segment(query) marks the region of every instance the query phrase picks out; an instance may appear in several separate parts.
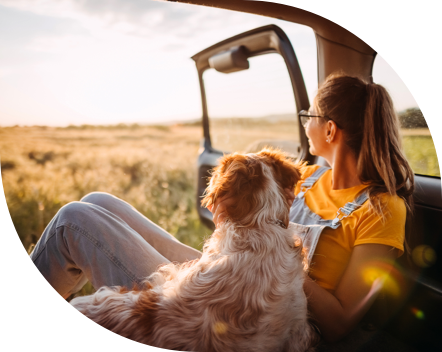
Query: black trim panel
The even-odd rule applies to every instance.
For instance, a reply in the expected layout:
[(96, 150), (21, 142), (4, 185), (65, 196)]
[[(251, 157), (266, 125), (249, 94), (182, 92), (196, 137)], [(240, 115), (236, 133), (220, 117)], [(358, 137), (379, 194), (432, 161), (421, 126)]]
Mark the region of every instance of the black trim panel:
[(425, 205), (424, 206), (437, 208), (442, 210), (442, 196), (441, 179), (437, 177), (419, 175), (415, 175), (415, 185), (414, 198), (415, 204)]

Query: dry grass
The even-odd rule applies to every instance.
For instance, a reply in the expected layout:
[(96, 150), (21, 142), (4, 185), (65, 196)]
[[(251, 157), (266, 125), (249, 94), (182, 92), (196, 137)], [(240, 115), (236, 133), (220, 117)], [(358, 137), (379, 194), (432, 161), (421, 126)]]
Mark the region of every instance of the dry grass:
[(196, 210), (196, 160), (201, 132), (200, 126), (129, 126), (121, 125), (112, 127), (54, 128), (44, 127), (0, 128), (0, 149), (3, 184), (10, 213), (20, 239), (26, 248), (38, 239), (44, 228), (60, 207), (71, 201), (78, 200), (91, 191), (102, 191), (111, 193), (127, 201), (148, 217), (174, 235), (181, 241), (196, 248), (201, 248), (204, 236), (211, 232), (201, 225)]
[[(200, 124), (160, 126), (119, 125), (115, 126), (73, 126), (66, 128), (34, 127), (22, 127), (0, 128), (0, 149), (2, 176), (5, 194), (12, 220), (23, 245), (27, 249), (38, 240), (46, 226), (60, 208), (69, 202), (81, 199), (85, 195), (94, 191), (109, 192), (129, 202), (143, 214), (175, 236), (179, 241), (201, 250), (204, 238), (212, 232), (201, 224), (196, 209), (196, 161), (202, 133)], [(89, 282), (77, 295), (84, 295), (94, 291)], [(259, 138), (255, 130), (249, 127), (247, 141)], [(230, 140), (236, 141), (236, 134)], [(246, 136), (242, 133), (240, 141)]]
[(281, 115), (280, 117), (260, 118), (236, 118), (210, 119), (211, 145), (220, 150), (226, 151), (257, 152), (267, 145), (280, 148), (295, 157), (299, 154), (299, 131), (297, 121), (297, 116)]

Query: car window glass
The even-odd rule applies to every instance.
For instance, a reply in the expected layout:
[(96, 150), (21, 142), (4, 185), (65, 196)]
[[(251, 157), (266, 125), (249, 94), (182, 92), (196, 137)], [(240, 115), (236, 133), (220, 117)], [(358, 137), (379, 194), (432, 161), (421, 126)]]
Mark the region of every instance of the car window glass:
[(417, 174), (436, 176), (440, 176), (440, 171), (434, 143), (424, 117), (418, 105), (404, 83), (383, 58), (377, 55), (373, 69), (373, 78), (374, 82), (382, 85), (387, 89), (391, 96), (401, 124), (402, 146), (408, 161), (413, 170)]
[(226, 152), (255, 152), (266, 146), (279, 147), (296, 158), (299, 151), (299, 128), (293, 91), (289, 75), (283, 58), (278, 54), (268, 54), (249, 58), (250, 69), (227, 74), (211, 69), (205, 72), (204, 81), (206, 90), (212, 148)]

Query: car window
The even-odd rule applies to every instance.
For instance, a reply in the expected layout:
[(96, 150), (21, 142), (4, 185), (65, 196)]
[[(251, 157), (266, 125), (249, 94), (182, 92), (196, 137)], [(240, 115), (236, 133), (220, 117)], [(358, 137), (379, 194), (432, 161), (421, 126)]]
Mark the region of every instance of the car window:
[(440, 176), (440, 172), (439, 165), (432, 137), (422, 112), (408, 89), (403, 82), (395, 72), (381, 56), (377, 55), (373, 69), (373, 82), (383, 85), (389, 92), (392, 97), (400, 122), (401, 126), (402, 146), (408, 161), (416, 174), (435, 176)]
[(293, 90), (287, 68), (283, 59), (279, 54), (267, 54), (249, 58), (250, 68), (246, 70), (225, 74), (212, 69), (204, 72), (204, 82), (206, 90), (212, 148), (227, 152), (255, 152), (266, 146), (279, 147), (294, 157), (299, 153), (299, 129)]

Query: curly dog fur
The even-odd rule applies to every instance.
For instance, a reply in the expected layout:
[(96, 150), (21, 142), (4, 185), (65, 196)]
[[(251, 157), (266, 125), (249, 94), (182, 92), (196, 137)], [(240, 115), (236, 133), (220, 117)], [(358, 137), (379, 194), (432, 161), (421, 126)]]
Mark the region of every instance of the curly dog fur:
[(162, 266), (145, 280), (145, 287), (131, 290), (119, 287), (102, 287), (94, 295), (72, 299), (71, 304), (91, 319), (108, 329), (132, 340), (158, 347), (176, 350), (208, 351), (307, 351), (316, 339), (316, 334), (308, 322), (307, 301), (303, 289), (306, 266), (301, 243), (288, 219), (289, 208), (284, 191), (285, 187), (293, 189), (300, 176), (299, 166), (292, 162), (280, 151), (265, 149), (256, 154), (233, 154), (224, 156), (214, 171), (202, 202), (203, 206), (210, 206), (218, 199), (225, 196), (234, 197), (233, 205), (227, 208), (227, 220), (219, 226), (206, 242), (200, 259), (181, 264), (172, 263)]

